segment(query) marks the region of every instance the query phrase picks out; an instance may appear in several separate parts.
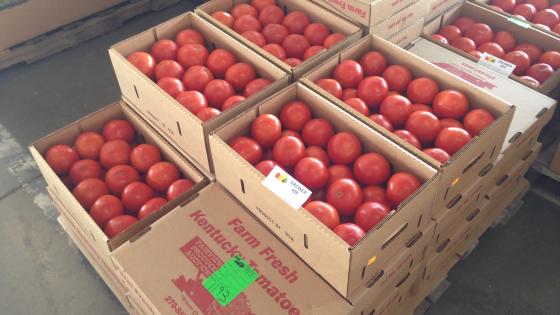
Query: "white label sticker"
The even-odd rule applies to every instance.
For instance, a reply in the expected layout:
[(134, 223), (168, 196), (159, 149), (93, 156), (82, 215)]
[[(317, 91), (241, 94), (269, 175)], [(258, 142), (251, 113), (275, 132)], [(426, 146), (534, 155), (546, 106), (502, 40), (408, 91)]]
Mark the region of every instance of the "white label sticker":
[(311, 195), (311, 191), (278, 166), (275, 166), (267, 177), (263, 180), (262, 184), (274, 193), (293, 208), (298, 209), (304, 204)]
[(484, 52), (478, 62), (480, 64), (501, 74), (505, 76), (509, 76), (515, 69), (516, 65), (503, 60), (488, 53)]

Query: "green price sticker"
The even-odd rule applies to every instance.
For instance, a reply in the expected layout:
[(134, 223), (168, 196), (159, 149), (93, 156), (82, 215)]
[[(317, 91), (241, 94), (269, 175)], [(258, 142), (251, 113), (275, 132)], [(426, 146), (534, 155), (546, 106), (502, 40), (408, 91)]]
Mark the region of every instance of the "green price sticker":
[(254, 282), (258, 277), (258, 273), (239, 256), (235, 256), (202, 282), (203, 285), (214, 298), (218, 301), (221, 306), (225, 307)]

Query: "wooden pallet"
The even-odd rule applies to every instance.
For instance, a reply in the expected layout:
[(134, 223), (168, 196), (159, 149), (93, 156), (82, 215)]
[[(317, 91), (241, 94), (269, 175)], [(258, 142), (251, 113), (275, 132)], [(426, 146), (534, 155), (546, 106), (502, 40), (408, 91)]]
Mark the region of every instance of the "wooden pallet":
[(4, 69), (17, 64), (24, 63), (29, 64), (72, 47), (76, 46), (88, 40), (120, 27), (128, 20), (136, 16), (147, 12), (160, 10), (171, 5), (179, 2), (179, 0), (130, 0), (55, 30), (32, 39), (23, 43), (0, 52), (0, 70)]
[(428, 312), (428, 311), (443, 295), (447, 291), (451, 285), (451, 282), (444, 278), (438, 285), (416, 308), (413, 315), (423, 315)]

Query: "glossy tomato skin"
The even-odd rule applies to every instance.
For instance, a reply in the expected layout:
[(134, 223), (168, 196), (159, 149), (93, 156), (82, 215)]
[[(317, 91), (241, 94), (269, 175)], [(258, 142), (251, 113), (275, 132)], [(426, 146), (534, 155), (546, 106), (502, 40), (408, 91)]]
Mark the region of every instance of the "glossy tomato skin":
[(217, 11), (211, 14), (211, 16), (215, 19), (229, 28), (232, 28), (235, 19), (234, 18), (230, 13), (223, 11)]
[(364, 71), (364, 75), (369, 76), (378, 76), (382, 74), (386, 69), (388, 64), (387, 60), (384, 55), (376, 51), (370, 51), (363, 55), (360, 59), (360, 64)]
[(131, 149), (130, 145), (126, 142), (122, 140), (112, 140), (107, 142), (101, 147), (100, 154), (100, 161), (102, 165), (105, 169), (109, 169), (114, 166), (125, 164), (129, 164)]
[(146, 202), (140, 209), (138, 212), (138, 219), (140, 220), (148, 216), (152, 213), (156, 212), (164, 206), (168, 202), (166, 199), (159, 197), (154, 197)]
[(233, 26), (233, 28), (237, 33), (242, 34), (248, 31), (255, 31), (260, 32), (262, 28), (262, 25), (259, 20), (255, 17), (251, 15), (243, 15), (235, 19)]
[(392, 207), (397, 208), (401, 202), (406, 199), (419, 188), (421, 184), (417, 177), (409, 173), (405, 172), (399, 172), (390, 177), (387, 183), (387, 197)]
[(151, 187), (144, 183), (136, 181), (129, 184), (125, 187), (122, 193), (121, 199), (123, 204), (128, 212), (136, 214), (140, 209), (146, 202), (154, 197), (154, 193)]
[(294, 175), (296, 179), (300, 182), (306, 187), (314, 191), (320, 189), (326, 185), (328, 181), (329, 175), (326, 165), (318, 159), (313, 157), (305, 157), (298, 161), (295, 166), (294, 171)]
[(130, 159), (131, 165), (139, 171), (143, 173), (147, 172), (152, 165), (156, 163), (161, 161), (161, 153), (158, 147), (154, 145), (150, 144), (140, 144), (133, 149), (130, 155)]
[(365, 202), (356, 210), (355, 217), (354, 215), (356, 224), (362, 228), (366, 232), (370, 230), (376, 226), (383, 218), (389, 214), (390, 210), (387, 205), (381, 203), (373, 202)]
[(364, 77), (364, 72), (362, 66), (357, 62), (353, 60), (345, 60), (338, 64), (335, 68), (333, 74), (333, 78), (341, 84), (343, 88), (357, 88), (358, 85)]
[(407, 96), (411, 102), (416, 103), (427, 104), (431, 104), (439, 90), (439, 86), (433, 79), (426, 77), (420, 77), (411, 81), (407, 89)]
[(321, 222), (331, 230), (340, 224), (340, 217), (336, 209), (331, 205), (325, 202), (321, 201), (312, 201), (307, 203), (304, 207), (307, 211)]
[(412, 113), (407, 120), (405, 125), (405, 129), (415, 135), (422, 144), (427, 144), (432, 143), (437, 135), (441, 130), (441, 125), (439, 119), (433, 114), (429, 112), (425, 111), (418, 111)]
[(412, 75), (408, 68), (400, 65), (392, 65), (387, 67), (383, 73), (383, 77), (387, 82), (390, 91), (404, 92), (407, 88), (412, 79)]
[(243, 96), (247, 98), (263, 89), (273, 82), (269, 80), (264, 78), (257, 78), (247, 84), (244, 90)]
[(424, 153), (433, 158), (442, 164), (446, 163), (450, 158), (449, 154), (443, 150), (438, 148), (429, 148), (423, 150)]
[(281, 44), (285, 37), (289, 35), (290, 34), (288, 30), (284, 25), (280, 24), (268, 24), (263, 28), (262, 33), (266, 41), (266, 43), (270, 43)]
[(544, 63), (536, 63), (532, 65), (531, 65), (527, 71), (526, 75), (531, 77), (535, 79), (541, 84), (543, 83), (554, 73), (554, 69), (549, 65)]
[(362, 149), (360, 141), (356, 135), (352, 133), (348, 132), (339, 132), (329, 139), (327, 146), (327, 151), (329, 156), (331, 160), (334, 164), (343, 164), (347, 165), (351, 164), (361, 155)]
[(105, 139), (98, 132), (87, 131), (82, 133), (76, 138), (75, 145), (76, 150), (79, 156), (83, 159), (91, 159), (95, 160), (99, 158), (99, 153), (101, 148), (105, 142)]
[(431, 38), (436, 41), (441, 42), (441, 43), (446, 45), (450, 43), (449, 42), (444, 36), (438, 34), (434, 34), (430, 36), (432, 37)]
[(198, 113), (202, 109), (208, 107), (207, 101), (204, 95), (198, 91), (191, 90), (189, 91), (182, 91), (176, 96), (176, 100), (184, 107), (192, 113), (194, 114)]
[(556, 70), (560, 67), (560, 52), (556, 51), (547, 51), (540, 56), (539, 61), (540, 63), (544, 63), (549, 65), (555, 70)]
[(474, 51), (476, 48), (476, 43), (471, 39), (467, 37), (459, 37), (450, 42), (451, 46), (463, 51), (466, 52)]
[(438, 117), (443, 118), (461, 119), (469, 109), (469, 103), (467, 97), (461, 92), (457, 90), (452, 89), (448, 89), (442, 91), (435, 96), (432, 106), (435, 113)]
[(498, 31), (497, 33), (496, 31), (494, 38), (494, 42), (500, 46), (504, 51), (504, 52), (508, 52), (512, 51), (515, 47), (517, 43), (515, 38), (510, 32), (504, 31)]
[(450, 127), (455, 127), (464, 129), (464, 127), (462, 123), (456, 119), (444, 118), (445, 119), (440, 119), (440, 124), (442, 128), (442, 129)]
[(206, 107), (199, 110), (196, 115), (202, 122), (204, 122), (208, 121), (221, 114), (221, 111), (215, 108), (210, 107)]
[(303, 34), (307, 26), (311, 23), (309, 19), (306, 14), (300, 11), (293, 11), (286, 15), (282, 23), (289, 31), (290, 33), (295, 34)]
[(187, 91), (195, 90), (196, 91), (202, 92), (207, 84), (215, 78), (212, 73), (209, 69), (204, 66), (200, 65), (196, 65), (187, 69), (183, 77), (183, 82)]
[(116, 217), (115, 217), (108, 222), (105, 227), (104, 231), (107, 236), (110, 239), (114, 237), (123, 232), (131, 226), (139, 221), (134, 217), (129, 215), (121, 215)]
[(256, 79), (257, 75), (253, 67), (246, 63), (236, 63), (227, 69), (225, 75), (225, 79), (232, 87), (238, 91), (242, 91), (248, 83)]
[(306, 153), (308, 157), (312, 157), (317, 159), (321, 161), (326, 167), (329, 167), (331, 163), (327, 152), (322, 148), (318, 146), (312, 145), (314, 146), (308, 146), (306, 149)]
[(235, 96), (231, 96), (225, 100), (222, 106), (222, 111), (225, 111), (233, 107), (242, 102), (246, 99), (244, 96), (238, 95), (233, 95)]
[(453, 127), (445, 128), (436, 136), (435, 147), (439, 148), (447, 152), (451, 156), (452, 156), (471, 140), (471, 135), (465, 130), (460, 128)]
[(375, 185), (379, 185), (385, 182), (389, 178), (391, 171), (391, 166), (384, 156), (380, 154), (371, 152), (362, 155), (356, 159), (353, 168), (353, 173), (355, 178), (360, 184), (364, 186)]
[(184, 85), (182, 81), (176, 78), (172, 77), (165, 77), (157, 81), (157, 85), (167, 93), (170, 95), (175, 98), (179, 93), (185, 90), (185, 89)]
[(194, 186), (194, 182), (189, 179), (186, 179), (182, 178), (184, 179), (179, 179), (175, 181), (168, 187), (166, 195), (167, 199), (168, 200), (172, 200), (178, 197), (185, 192), (189, 190)]
[(533, 16), (536, 14), (537, 10), (534, 5), (528, 3), (524, 3), (516, 6), (512, 12), (512, 14), (521, 16), (526, 20), (532, 20)]
[(338, 33), (334, 33), (327, 36), (327, 37), (323, 43), (323, 46), (327, 49), (335, 45), (339, 42), (344, 40), (346, 37), (345, 35)]
[(237, 18), (243, 15), (250, 15), (257, 18), (258, 14), (257, 9), (251, 5), (247, 3), (239, 3), (232, 8), (230, 12), (233, 17)]
[(106, 141), (115, 140), (121, 140), (131, 143), (134, 139), (136, 135), (134, 129), (131, 124), (127, 121), (123, 119), (116, 119), (108, 122), (103, 126), (102, 134)]
[(479, 45), (477, 49), (481, 52), (485, 52), (499, 58), (503, 58), (505, 52), (503, 48), (501, 46), (494, 42), (488, 42), (483, 44)]
[(481, 23), (476, 23), (468, 28), (465, 32), (464, 36), (470, 38), (474, 41), (477, 46), (482, 44), (488, 42), (492, 41), (494, 37), (494, 33), (492, 29), (487, 24)]
[(214, 108), (221, 108), (225, 100), (231, 96), (236, 95), (234, 89), (229, 82), (219, 79), (214, 79), (207, 84), (204, 90), (204, 95), (208, 103), (208, 105)]
[(327, 191), (327, 202), (336, 208), (341, 216), (352, 216), (357, 208), (362, 204), (363, 198), (363, 193), (358, 183), (351, 179), (338, 179), (330, 185)]
[(305, 146), (301, 140), (295, 137), (289, 136), (285, 137), (282, 137), (274, 144), (273, 149), (273, 154), (274, 160), (278, 162), (282, 167), (286, 167), (291, 168), (296, 165), (297, 162), (306, 157)]
[(280, 120), (275, 116), (271, 114), (261, 114), (252, 122), (251, 129), (251, 135), (260, 146), (265, 148), (272, 147), (277, 140), (281, 137), (281, 129), (282, 129)]
[(312, 58), (316, 55), (326, 50), (326, 48), (322, 46), (314, 45), (316, 46), (310, 46), (306, 51), (304, 54), (304, 61), (308, 60)]
[(529, 67), (531, 62), (528, 54), (524, 52), (520, 51), (512, 51), (504, 55), (503, 59), (508, 62), (515, 64), (516, 66), (513, 72), (514, 74), (519, 76), (524, 75)]
[(466, 114), (463, 121), (465, 128), (469, 134), (473, 137), (478, 136), (482, 131), (485, 128), (489, 125), (494, 121), (494, 117), (491, 113), (484, 109), (473, 109)]
[(284, 12), (281, 8), (275, 5), (269, 5), (259, 10), (259, 16), (258, 16), (260, 23), (264, 26), (270, 24), (277, 24), (282, 23), (282, 22), (284, 18), (285, 17)]
[(521, 76), (520, 79), (527, 83), (529, 85), (535, 88), (538, 88), (540, 85), (540, 83), (535, 79), (529, 76)]
[[(193, 29), (189, 28), (185, 28), (177, 33), (175, 37), (175, 42), (180, 46), (182, 46), (186, 44), (199, 44), (203, 45), (205, 44), (205, 40), (201, 33)], [(226, 15), (230, 15), (227, 13), (222, 11), (222, 12), (228, 14)]]
[(500, 8), (504, 11), (507, 12), (511, 12), (515, 6), (516, 5), (516, 1), (514, 0), (492, 0), (491, 3), (491, 4), (496, 6)]
[(146, 52), (134, 52), (128, 56), (127, 60), (138, 69), (142, 73), (150, 78), (154, 78), (154, 72), (156, 64), (156, 60), (153, 56)]
[(311, 45), (309, 41), (305, 36), (297, 34), (291, 34), (286, 36), (282, 42), (282, 46), (286, 53), (287, 57), (294, 58), (303, 59), (304, 55), (307, 50)]
[(391, 122), (384, 116), (380, 114), (374, 114), (368, 117), (368, 118), (382, 127), (387, 130), (391, 132), (395, 129), (394, 128)]
[(78, 184), (85, 179), (90, 178), (101, 178), (102, 170), (100, 165), (97, 161), (89, 159), (84, 159), (75, 162), (71, 167), (69, 173), (71, 180), (74, 185)]
[(264, 47), (262, 46), (266, 45), (266, 40), (264, 36), (259, 32), (252, 30), (253, 31), (248, 31), (241, 34), (242, 36), (251, 42), (260, 47)]
[(258, 10), (256, 11), (260, 11), (267, 6), (272, 5), (276, 5), (276, 1), (274, 0), (251, 0), (250, 4)]
[(175, 181), (180, 177), (180, 173), (177, 167), (171, 163), (163, 161), (164, 162), (159, 162), (151, 166), (146, 175), (146, 183), (156, 191), (159, 192), (163, 192), (167, 191), (168, 187)]
[(297, 131), (301, 131), (307, 122), (311, 120), (312, 115), (310, 110), (308, 106), (304, 103), (300, 101), (292, 101), (285, 105), (282, 109), (280, 115), (280, 119), (284, 128), (291, 130)]
[(408, 118), (413, 112), (412, 104), (409, 99), (401, 95), (390, 95), (385, 98), (382, 102), (379, 109), (379, 113), (384, 116), (395, 126), (400, 126), (404, 125)]
[(460, 29), (456, 26), (452, 25), (445, 25), (439, 30), (438, 34), (443, 37), (447, 39), (450, 42), (456, 38), (461, 37), (462, 33)]
[(120, 196), (125, 187), (129, 184), (136, 181), (140, 181), (140, 177), (136, 169), (129, 165), (118, 165), (109, 169), (105, 175), (105, 181), (109, 190), (115, 195)]
[(424, 111), (428, 112), (433, 113), (432, 107), (424, 104), (420, 104), (416, 103), (418, 104), (412, 104), (413, 110), (413, 112), (420, 111)]
[(120, 199), (112, 195), (103, 195), (96, 200), (90, 209), (89, 213), (92, 218), (97, 225), (103, 229), (107, 223), (113, 218), (120, 215), (124, 215), (124, 208)]
[(318, 86), (326, 91), (330, 94), (339, 99), (343, 98), (342, 97), (342, 86), (339, 82), (334, 79), (320, 79), (315, 82)]
[(345, 89), (343, 89), (342, 94), (342, 100), (345, 101), (351, 98), (357, 98), (357, 89), (349, 88)]
[(549, 27), (552, 27), (560, 22), (560, 18), (557, 12), (551, 9), (545, 9), (538, 12), (533, 16), (532, 21), (532, 23), (545, 25)]
[(355, 110), (359, 112), (361, 114), (365, 116), (369, 116), (369, 109), (367, 105), (364, 101), (359, 98), (349, 98), (351, 99), (346, 99), (345, 102), (347, 104)]
[(232, 66), (238, 62), (237, 58), (229, 51), (224, 49), (219, 48), (212, 51), (209, 55), (207, 59), (206, 66), (212, 73), (215, 77), (220, 78), (224, 78), (227, 69)]
[(542, 49), (537, 46), (533, 44), (527, 43), (521, 43), (514, 48), (514, 50), (518, 51), (522, 51), (526, 53), (529, 57), (532, 64), (538, 61), (543, 52)]
[(331, 33), (327, 26), (321, 23), (311, 23), (306, 27), (304, 31), (304, 35), (309, 41), (311, 45), (323, 45), (323, 44), (326, 39), (330, 34)]
[(413, 134), (407, 130), (401, 129), (403, 130), (397, 130), (393, 132), (396, 136), (407, 142), (413, 146), (418, 149), (422, 149), (422, 146), (420, 140)]
[(181, 80), (184, 74), (184, 67), (177, 62), (173, 60), (163, 60), (156, 65), (154, 73), (155, 73), (155, 79), (158, 81), (165, 77), (173, 77)]
[(72, 192), (74, 196), (83, 207), (87, 210), (89, 210), (96, 200), (100, 197), (109, 193), (106, 183), (101, 180), (97, 178), (89, 178), (82, 181), (74, 188)]
[(390, 204), (389, 200), (387, 199), (386, 190), (381, 186), (366, 186), (363, 190), (363, 201), (366, 202), (374, 202), (383, 204), (387, 206), (391, 205)]
[(331, 123), (325, 119), (319, 118), (318, 118), (307, 121), (305, 124), (302, 131), (302, 137), (303, 141), (306, 145), (311, 146), (315, 145), (324, 148), (326, 147), (330, 139), (334, 134), (334, 129)]
[(550, 5), (549, 0), (526, 0), (525, 3), (532, 4), (538, 11), (543, 10), (549, 7)]
[(332, 185), (333, 182), (339, 179), (354, 179), (352, 169), (346, 165), (345, 165), (335, 164), (337, 165), (332, 165), (328, 168), (329, 174), (328, 186)]
[(177, 55), (177, 60), (181, 65), (187, 69), (192, 66), (199, 65), (205, 65), (208, 59), (209, 53), (205, 46), (198, 44), (186, 44), (179, 48)]
[(58, 144), (53, 146), (48, 149), (45, 158), (47, 162), (56, 174), (60, 175), (67, 174), (73, 164), (79, 160), (79, 156), (74, 149), (67, 145)]
[(383, 77), (376, 76), (366, 77), (366, 78), (359, 83), (357, 90), (357, 96), (361, 99), (367, 104), (369, 108), (377, 108), (379, 105), (388, 94), (389, 92), (389, 86), (387, 82)]
[(452, 24), (459, 28), (461, 32), (465, 32), (468, 28), (476, 23), (472, 18), (463, 16), (456, 19)]
[(275, 57), (282, 60), (287, 58), (287, 55), (285, 50), (281, 45), (273, 43), (270, 43), (263, 46), (262, 49), (269, 53)]
[(270, 160), (263, 160), (255, 165), (255, 168), (265, 176), (268, 176), (274, 167), (278, 165), (278, 163), (274, 161)]
[(358, 242), (365, 236), (365, 232), (358, 225), (351, 223), (343, 223), (334, 228), (333, 230), (341, 239), (345, 241), (348, 245), (353, 246)]
[(246, 160), (253, 165), (257, 164), (262, 158), (262, 150), (259, 144), (254, 140), (250, 138), (246, 137), (238, 137), (233, 139), (229, 143), (230, 147), (239, 154)]

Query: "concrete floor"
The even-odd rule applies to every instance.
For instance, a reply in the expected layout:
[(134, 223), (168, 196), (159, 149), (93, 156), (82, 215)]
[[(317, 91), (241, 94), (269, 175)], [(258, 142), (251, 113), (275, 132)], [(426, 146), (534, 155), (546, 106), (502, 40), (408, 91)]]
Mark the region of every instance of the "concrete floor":
[[(123, 309), (91, 267), (64, 233), (56, 221), (57, 213), (44, 190), (45, 186), (25, 147), (34, 140), (75, 120), (120, 97), (107, 52), (110, 45), (194, 7), (197, 1), (183, 1), (178, 5), (162, 11), (137, 17), (122, 28), (59, 54), (30, 65), (20, 65), (0, 72), (0, 215), (0, 302), (2, 314), (115, 314), (124, 313)], [(521, 315), (560, 314), (560, 245), (560, 209), (530, 193), (525, 199), (526, 204), (507, 226), (492, 230), (483, 237), (477, 250), (465, 261), (460, 263), (450, 274), (451, 287), (427, 315), (487, 315)]]

